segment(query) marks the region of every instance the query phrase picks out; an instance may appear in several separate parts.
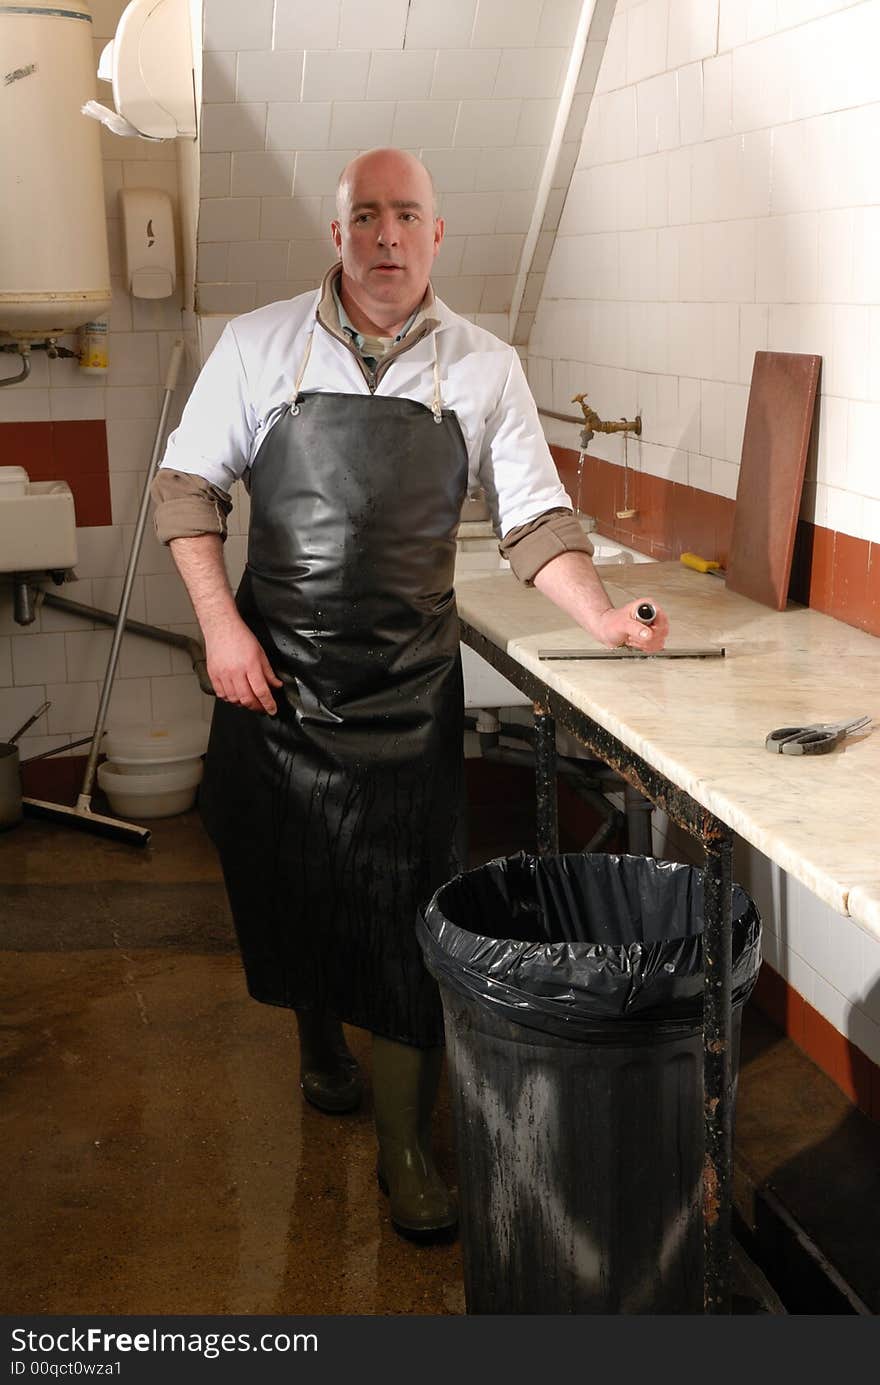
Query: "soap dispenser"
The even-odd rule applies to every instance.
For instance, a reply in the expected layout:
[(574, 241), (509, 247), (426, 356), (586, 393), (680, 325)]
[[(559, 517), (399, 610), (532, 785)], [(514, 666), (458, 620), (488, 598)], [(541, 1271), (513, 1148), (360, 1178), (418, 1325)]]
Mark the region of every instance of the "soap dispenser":
[(123, 234), (125, 286), (134, 298), (158, 299), (172, 296), (175, 287), (176, 265), (173, 213), (170, 195), (164, 189), (123, 187), (118, 193)]

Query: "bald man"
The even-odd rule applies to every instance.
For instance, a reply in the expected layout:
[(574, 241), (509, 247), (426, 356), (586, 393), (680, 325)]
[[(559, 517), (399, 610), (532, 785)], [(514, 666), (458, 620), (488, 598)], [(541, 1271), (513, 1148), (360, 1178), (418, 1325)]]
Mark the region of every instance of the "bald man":
[[(299, 1027), (302, 1093), (319, 1110), (337, 1114), (357, 1107), (363, 1082), (343, 1036), (342, 1022), (370, 1030), (379, 1184), (389, 1194), (391, 1220), (400, 1234), (423, 1240), (449, 1235), (457, 1221), (456, 1204), (433, 1163), (430, 1126), (442, 1055), (443, 1019), (436, 985), (424, 967), (413, 929), (417, 911), (459, 867), (453, 846), (462, 797), (462, 686), (453, 580), (456, 529), (467, 490), (483, 486), (505, 556), (520, 579), (537, 587), (605, 644), (661, 649), (669, 626), (662, 610), (650, 629), (634, 619), (635, 602), (613, 609), (589, 559), (590, 550), (550, 456), (517, 354), (510, 346), (449, 310), (433, 295), (429, 277), (444, 234), (427, 168), (405, 151), (381, 148), (355, 158), (341, 174), (331, 236), (339, 258), (318, 290), (232, 320), (201, 373), (154, 482), (157, 534), (170, 546), (204, 634), (208, 669), (217, 697), (199, 807), (220, 856), (250, 992), (257, 1000), (294, 1009)], [(247, 569), (233, 598), (221, 558), (230, 488), (241, 477), (251, 500)]]

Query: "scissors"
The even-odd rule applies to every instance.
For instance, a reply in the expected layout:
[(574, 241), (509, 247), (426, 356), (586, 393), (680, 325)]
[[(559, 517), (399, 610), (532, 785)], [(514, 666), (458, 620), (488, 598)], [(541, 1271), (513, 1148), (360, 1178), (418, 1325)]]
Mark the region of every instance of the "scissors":
[(777, 728), (767, 735), (765, 744), (767, 751), (796, 755), (827, 754), (851, 732), (869, 725), (872, 719), (868, 714), (851, 720), (837, 723), (817, 723)]

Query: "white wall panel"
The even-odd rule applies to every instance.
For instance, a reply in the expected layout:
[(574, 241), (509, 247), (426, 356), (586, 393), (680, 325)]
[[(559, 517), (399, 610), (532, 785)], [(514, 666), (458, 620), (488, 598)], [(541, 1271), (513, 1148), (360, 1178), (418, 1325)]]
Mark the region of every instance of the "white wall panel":
[(239, 102), (287, 102), (299, 99), (302, 85), (303, 65), (303, 52), (276, 50), (275, 51), (241, 52), (237, 58), (234, 99)]
[(208, 51), (203, 54), (202, 83), (202, 105), (220, 102), (230, 103), (236, 101), (236, 76), (238, 55), (234, 52), (214, 52)]
[(402, 51), (376, 51), (371, 54), (366, 97), (370, 100), (412, 100), (427, 99), (430, 95), (435, 63), (434, 51)]
[(387, 146), (390, 142), (395, 112), (395, 103), (388, 101), (356, 102), (334, 101), (330, 129), (329, 148), (359, 147), (364, 148)]
[(596, 78), (595, 90), (598, 94), (621, 88), (627, 84), (627, 27), (625, 15), (617, 15), (611, 26)]
[(246, 5), (239, 4), (239, 0), (208, 0), (204, 10), (203, 33), (204, 50), (240, 50), (267, 49), (271, 46), (274, 0), (249, 0)]
[(514, 144), (520, 110), (520, 100), (461, 101), (455, 129), (454, 142), (456, 147), (510, 146)]
[(669, 0), (668, 31), (666, 63), (671, 70), (695, 61), (710, 57), (716, 52), (718, 21), (718, 0)]
[(488, 99), (493, 95), (502, 54), (499, 48), (482, 50), (465, 49), (461, 50), (441, 50), (437, 52), (430, 92), (431, 98), (440, 100), (461, 99)]
[(305, 54), (302, 94), (302, 101), (328, 101), (340, 97), (350, 100), (365, 99), (370, 63), (370, 53), (366, 51), (319, 51), (309, 49)]
[(643, 0), (626, 12), (626, 82), (632, 84), (666, 69), (667, 63), (666, 59), (669, 15), (669, 0)]
[[(321, 0), (321, 4), (315, 4), (313, 0), (275, 0), (274, 48), (279, 50), (290, 49), (298, 50), (333, 49), (337, 46), (340, 16), (340, 0)], [(232, 4), (237, 4), (239, 0), (226, 0)], [(216, 0), (207, 0), (207, 5), (212, 5)]]
[(563, 48), (524, 49), (503, 49), (493, 94), (497, 99), (518, 98), (546, 99), (559, 97), (568, 60), (568, 51)]
[(230, 191), (231, 169), (231, 154), (227, 152), (213, 153), (203, 152), (200, 157), (200, 196), (204, 199), (229, 196)]
[(409, 5), (408, 0), (342, 0), (338, 42), (340, 48), (363, 49), (399, 49), (403, 47)]
[[(232, 197), (290, 197), (292, 192), (295, 155), (271, 148), (271, 143), (269, 150), (256, 152), (237, 152), (232, 154), (229, 192)], [(270, 124), (272, 120), (272, 108), (270, 108)]]
[(240, 150), (259, 150), (264, 148), (266, 133), (266, 103), (234, 105), (219, 104), (206, 106), (202, 112), (201, 145), (206, 152), (214, 152)]
[(406, 48), (421, 49), (463, 48), (469, 45), (473, 29), (477, 0), (448, 0), (440, 6), (435, 0), (411, 0), (405, 43)]
[(471, 40), (473, 46), (479, 48), (510, 47), (514, 46), (531, 49), (536, 43), (542, 8), (532, 0), (478, 0), (476, 15)]
[(668, 72), (642, 82), (636, 88), (636, 142), (638, 155), (649, 154), (674, 147), (679, 143), (679, 126), (676, 82), (674, 73)]

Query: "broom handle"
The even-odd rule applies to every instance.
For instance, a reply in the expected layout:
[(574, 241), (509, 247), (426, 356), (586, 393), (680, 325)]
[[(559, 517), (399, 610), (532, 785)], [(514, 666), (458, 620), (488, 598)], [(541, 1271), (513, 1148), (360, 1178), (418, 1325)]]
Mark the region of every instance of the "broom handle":
[(111, 647), (81, 791), (77, 801), (77, 808), (89, 809), (96, 773), (98, 756), (113, 685), (125, 624), (150, 503), (150, 486), (159, 461), (172, 394), (176, 388), (184, 353), (184, 341), (178, 338), (173, 345), (166, 374), (163, 400), (131, 545)]

